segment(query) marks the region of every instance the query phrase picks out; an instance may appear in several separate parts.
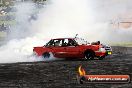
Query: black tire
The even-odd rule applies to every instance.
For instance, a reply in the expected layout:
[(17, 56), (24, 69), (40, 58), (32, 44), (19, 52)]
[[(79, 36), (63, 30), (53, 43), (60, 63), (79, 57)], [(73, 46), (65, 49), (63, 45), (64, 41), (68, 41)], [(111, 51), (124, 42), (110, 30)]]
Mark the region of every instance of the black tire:
[(88, 60), (93, 60), (95, 56), (95, 55), (94, 51), (88, 51), (86, 52), (85, 53), (85, 58), (83, 59)]
[(98, 57), (99, 60), (103, 60), (105, 57), (106, 56), (102, 56)]
[(47, 52), (43, 54), (42, 57), (45, 58), (50, 58), (50, 56), (51, 56), (49, 52)]

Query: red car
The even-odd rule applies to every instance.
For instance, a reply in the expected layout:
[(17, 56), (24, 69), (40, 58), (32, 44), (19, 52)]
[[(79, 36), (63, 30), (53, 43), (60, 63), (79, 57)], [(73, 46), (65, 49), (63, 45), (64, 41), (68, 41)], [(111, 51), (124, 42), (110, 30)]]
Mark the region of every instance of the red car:
[(111, 51), (106, 52), (108, 51), (104, 49), (106, 48), (101, 44), (99, 43), (101, 42), (97, 42), (92, 44), (79, 44), (76, 39), (77, 38), (58, 38), (56, 39), (51, 39), (46, 45), (39, 47), (34, 47), (33, 52), (38, 56), (42, 56), (44, 58), (50, 58), (50, 57), (52, 53), (54, 57), (61, 58), (80, 58), (80, 59), (82, 58), (87, 60), (90, 59), (94, 59), (94, 57), (98, 57), (99, 59), (103, 59), (106, 55), (111, 54)]

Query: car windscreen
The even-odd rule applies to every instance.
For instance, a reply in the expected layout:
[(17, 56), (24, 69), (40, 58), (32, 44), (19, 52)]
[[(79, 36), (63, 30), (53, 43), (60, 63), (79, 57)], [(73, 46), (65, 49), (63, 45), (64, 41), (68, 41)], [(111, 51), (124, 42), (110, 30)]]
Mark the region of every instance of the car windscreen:
[(45, 47), (47, 47), (53, 45), (54, 42), (55, 41), (51, 40), (47, 43), (46, 43)]

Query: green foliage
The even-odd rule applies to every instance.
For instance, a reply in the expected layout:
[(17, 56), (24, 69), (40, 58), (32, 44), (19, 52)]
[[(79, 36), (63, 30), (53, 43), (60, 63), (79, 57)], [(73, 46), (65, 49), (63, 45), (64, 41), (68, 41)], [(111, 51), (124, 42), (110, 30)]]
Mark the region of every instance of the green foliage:
[(109, 45), (116, 46), (123, 46), (128, 47), (132, 47), (132, 42), (114, 42)]
[(2, 25), (4, 23), (6, 25), (15, 25), (16, 23), (16, 21), (14, 20), (10, 20), (12, 21), (0, 21), (0, 25)]

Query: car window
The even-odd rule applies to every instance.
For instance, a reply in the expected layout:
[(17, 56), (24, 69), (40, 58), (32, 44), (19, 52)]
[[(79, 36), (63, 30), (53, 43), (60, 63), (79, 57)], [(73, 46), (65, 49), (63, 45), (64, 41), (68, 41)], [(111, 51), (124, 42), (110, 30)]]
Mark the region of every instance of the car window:
[(53, 39), (55, 40), (50, 40), (46, 45), (46, 47), (53, 47), (51, 46), (56, 47), (60, 46), (64, 47), (71, 46), (75, 46), (79, 44), (75, 43), (77, 42), (71, 39)]
[(71, 39), (68, 39), (68, 43), (67, 46), (76, 46), (77, 45), (76, 42)]
[(56, 46), (54, 47), (58, 46), (62, 46), (62, 40), (58, 39), (54, 39), (56, 40), (50, 40), (46, 45), (46, 47), (49, 47)]
[(54, 40), (50, 40), (46, 45), (46, 47), (54, 46)]
[(62, 46), (65, 46), (63, 47), (67, 46), (68, 42), (68, 39), (64, 39), (63, 42)]
[(54, 40), (54, 46), (62, 46), (62, 40), (58, 39), (60, 40)]

